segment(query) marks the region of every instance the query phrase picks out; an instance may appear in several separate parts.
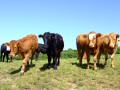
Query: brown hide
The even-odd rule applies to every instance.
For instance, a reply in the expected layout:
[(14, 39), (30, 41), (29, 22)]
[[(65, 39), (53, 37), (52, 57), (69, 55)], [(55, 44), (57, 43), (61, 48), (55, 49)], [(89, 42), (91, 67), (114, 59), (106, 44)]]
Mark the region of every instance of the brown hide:
[(76, 42), (78, 54), (79, 63), (82, 64), (82, 60), (84, 53), (86, 53), (87, 63), (87, 68), (89, 68), (90, 54), (90, 52), (94, 50), (94, 48), (96, 48), (96, 39), (102, 35), (99, 33), (97, 33), (96, 36), (96, 38), (94, 42), (92, 42), (93, 44), (91, 45), (95, 47), (91, 47), (90, 47), (89, 43), (90, 45), (89, 34), (81, 34), (76, 38)]
[(111, 33), (107, 35), (103, 35), (97, 39), (97, 45), (96, 52), (94, 58), (94, 69), (97, 69), (96, 63), (98, 62), (102, 53), (106, 54), (105, 55), (105, 63), (104, 63), (106, 66), (107, 62), (108, 54), (112, 55), (111, 56), (112, 62), (112, 66), (114, 69), (114, 58), (118, 45), (118, 41), (119, 35), (114, 33)]
[(28, 62), (29, 64), (29, 59), (33, 56), (38, 47), (38, 39), (36, 35), (29, 35), (19, 40), (15, 41), (11, 41), (10, 44), (11, 51), (10, 55), (13, 56), (17, 55), (15, 54), (20, 54), (21, 55), (23, 59), (23, 63), (22, 67), (21, 72), (24, 73), (26, 65), (27, 65)]

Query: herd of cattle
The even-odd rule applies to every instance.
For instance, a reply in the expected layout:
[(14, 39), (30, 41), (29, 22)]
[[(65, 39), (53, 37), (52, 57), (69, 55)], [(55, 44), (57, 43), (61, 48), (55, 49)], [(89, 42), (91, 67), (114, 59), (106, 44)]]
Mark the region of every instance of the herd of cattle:
[[(21, 55), (23, 60), (23, 63), (21, 68), (21, 72), (22, 74), (25, 72), (27, 64), (28, 66), (29, 64), (30, 59), (32, 65), (32, 61), (34, 54), (36, 57), (37, 58), (40, 52), (46, 54), (47, 54), (48, 58), (48, 69), (51, 65), (51, 61), (53, 58), (53, 68), (56, 69), (57, 69), (57, 65), (58, 67), (60, 63), (60, 57), (64, 47), (64, 42), (63, 37), (59, 34), (47, 32), (46, 32), (42, 35), (37, 35), (39, 36), (33, 35), (26, 35), (28, 36), (21, 38), (23, 39), (16, 40), (12, 40), (8, 43), (2, 44), (1, 47), (1, 59), (4, 63), (5, 55), (8, 63), (9, 55), (11, 59), (12, 62), (12, 58), (16, 56), (17, 55)], [(81, 34), (77, 36), (76, 40), (76, 44), (78, 53), (78, 57), (80, 65), (82, 64), (82, 59), (84, 55), (85, 54), (86, 54), (87, 64), (87, 68), (89, 68), (90, 55), (92, 52), (94, 56), (93, 61), (94, 59), (94, 68), (96, 71), (97, 67), (97, 64), (99, 64), (100, 57), (102, 53), (105, 54), (105, 61), (104, 65), (106, 65), (107, 64), (108, 54), (111, 55), (112, 62), (112, 66), (113, 68), (115, 67), (114, 62), (114, 58), (118, 45), (118, 41), (119, 35), (116, 33), (104, 34), (93, 32), (91, 32), (87, 34)], [(43, 39), (44, 43), (45, 44), (42, 44), (38, 43), (38, 37)]]

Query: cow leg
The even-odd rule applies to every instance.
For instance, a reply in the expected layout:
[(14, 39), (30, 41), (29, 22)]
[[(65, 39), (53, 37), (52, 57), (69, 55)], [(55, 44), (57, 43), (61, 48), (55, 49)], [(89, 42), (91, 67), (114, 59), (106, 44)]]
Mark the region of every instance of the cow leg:
[(97, 59), (97, 64), (98, 66), (100, 62), (100, 58), (101, 54), (102, 53), (98, 54)]
[(52, 56), (48, 55), (48, 66), (46, 67), (50, 68), (51, 62), (51, 57)]
[(79, 50), (78, 52), (79, 58), (79, 62), (81, 66), (82, 64), (82, 60), (84, 52), (83, 50)]
[(115, 68), (114, 62), (114, 58), (115, 54), (112, 54), (111, 57), (112, 64), (112, 68)]
[[(31, 50), (29, 53), (29, 57), (31, 57), (31, 60), (30, 65), (32, 65), (32, 61), (34, 57), (34, 52), (33, 54)], [(29, 59), (28, 62), (29, 64)]]
[(60, 63), (60, 53), (58, 56), (58, 60), (57, 64), (59, 67)]
[(3, 53), (3, 63), (5, 58), (5, 53)]
[(29, 54), (27, 54), (23, 60), (22, 68), (21, 69), (21, 73), (23, 74), (25, 72), (27, 64), (28, 64), (29, 60)]
[(6, 55), (6, 59), (8, 63), (8, 61), (9, 57), (7, 52)]
[(3, 61), (3, 53), (1, 51), (1, 61)]
[(39, 53), (37, 52), (35, 52), (35, 59), (37, 62), (39, 55)]
[(32, 54), (30, 65), (32, 65), (32, 61), (34, 56)]
[(89, 51), (86, 52), (87, 60), (87, 69), (89, 69), (90, 68), (89, 63), (90, 59), (90, 55)]
[(53, 56), (53, 67), (55, 64), (55, 60)]
[(96, 66), (98, 58), (98, 57), (100, 54), (100, 50), (101, 49), (97, 48), (97, 51), (95, 55), (94, 56), (94, 70), (97, 70), (97, 64)]
[(55, 62), (54, 66), (54, 70), (57, 70), (57, 63), (58, 65), (57, 57), (54, 57), (53, 59)]
[(96, 66), (97, 63), (97, 59), (95, 55), (94, 60), (94, 70), (97, 70), (97, 64)]
[(30, 65), (28, 60), (27, 63), (26, 67), (27, 66), (28, 68), (31, 64)]
[(78, 59), (81, 66), (82, 62), (80, 58), (81, 56), (80, 57), (81, 53), (81, 50), (78, 49), (77, 52), (78, 50)]
[(12, 57), (10, 55), (10, 59), (12, 63)]
[(107, 65), (108, 54), (106, 52), (105, 56), (105, 60), (104, 65)]

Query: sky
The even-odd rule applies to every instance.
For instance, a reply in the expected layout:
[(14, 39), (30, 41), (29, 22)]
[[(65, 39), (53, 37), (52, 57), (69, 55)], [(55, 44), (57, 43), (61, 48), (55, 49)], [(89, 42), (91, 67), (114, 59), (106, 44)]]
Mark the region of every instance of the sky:
[[(95, 31), (100, 33), (107, 34), (111, 32), (115, 32), (120, 34), (120, 0), (0, 0), (0, 44), (7, 42), (11, 40), (17, 40), (29, 34), (34, 34), (38, 35), (43, 33), (46, 32), (58, 33), (62, 35), (64, 40), (65, 45), (64, 49), (70, 49), (68, 48), (76, 49), (76, 38), (79, 34), (88, 33), (91, 31)], [(39, 43), (43, 43), (42, 39), (39, 39)]]

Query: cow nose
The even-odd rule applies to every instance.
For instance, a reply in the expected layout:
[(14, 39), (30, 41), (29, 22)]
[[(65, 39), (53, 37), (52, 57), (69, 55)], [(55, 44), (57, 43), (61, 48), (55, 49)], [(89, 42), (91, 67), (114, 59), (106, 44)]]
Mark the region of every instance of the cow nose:
[(113, 44), (111, 44), (110, 47), (114, 48), (116, 46)]
[(95, 46), (93, 44), (89, 44), (89, 47), (93, 48)]

